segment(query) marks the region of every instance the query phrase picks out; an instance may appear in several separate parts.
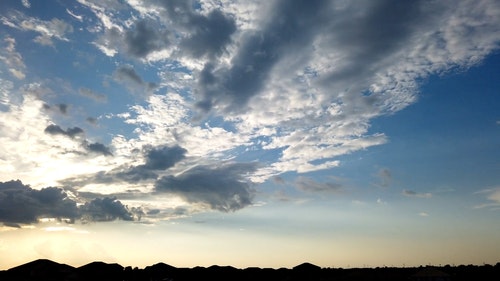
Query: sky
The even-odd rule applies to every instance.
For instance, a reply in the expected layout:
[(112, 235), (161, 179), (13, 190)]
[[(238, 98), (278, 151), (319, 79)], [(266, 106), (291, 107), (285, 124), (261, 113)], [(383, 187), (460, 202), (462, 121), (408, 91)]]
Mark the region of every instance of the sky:
[(201, 0), (88, 0), (66, 1), (1, 0), (0, 9), (0, 239), (0, 269), (7, 269), (42, 257), (77, 267), (96, 260), (140, 267), (162, 262), (179, 267), (226, 265), (238, 267), (292, 267), (306, 261), (324, 267), (357, 267), (479, 264), (500, 262), (500, 13), (499, 0), (392, 1), (376, 0)]

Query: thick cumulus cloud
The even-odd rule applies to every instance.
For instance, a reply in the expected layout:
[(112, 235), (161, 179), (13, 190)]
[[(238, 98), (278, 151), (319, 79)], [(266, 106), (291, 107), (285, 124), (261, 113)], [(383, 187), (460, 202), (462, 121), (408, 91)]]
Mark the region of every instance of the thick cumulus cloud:
[(126, 220), (133, 220), (140, 210), (130, 210), (115, 198), (103, 197), (105, 198), (96, 198), (80, 206), (72, 199), (68, 195), (63, 189), (54, 187), (49, 187), (38, 190), (34, 189), (18, 180), (14, 181), (0, 182), (0, 221), (6, 225), (29, 224), (36, 223), (43, 218), (54, 218), (71, 222), (77, 220), (88, 221), (109, 221), (117, 219)]
[(106, 197), (104, 198), (96, 198), (86, 203), (80, 207), (80, 212), (82, 220), (87, 221), (112, 221), (118, 219), (129, 221), (133, 221), (133, 216), (127, 208), (119, 201), (115, 198)]
[(240, 110), (245, 107), (250, 98), (260, 92), (268, 80), (274, 65), (287, 56), (288, 52), (292, 50), (297, 51), (303, 50), (310, 45), (315, 35), (314, 31), (322, 24), (325, 16), (325, 8), (329, 5), (327, 1), (313, 0), (315, 1), (295, 1), (291, 3), (287, 1), (278, 1), (269, 16), (268, 22), (258, 31), (252, 32), (244, 37), (240, 47), (232, 60), (230, 68), (216, 68), (210, 63), (206, 65), (200, 75), (199, 84), (199, 92), (203, 99), (198, 105), (205, 110), (210, 110), (215, 103), (226, 111)]
[(224, 14), (220, 11), (214, 10), (206, 16), (198, 15), (192, 16), (190, 23), (190, 28), (192, 31), (188, 37), (183, 39), (180, 43), (180, 47), (190, 55), (197, 58), (207, 55), (210, 57), (219, 56), (225, 50), (224, 47), (230, 42), (231, 36), (236, 30), (236, 26), (234, 20)]
[[(113, 10), (114, 8), (104, 4), (88, 4), (105, 28), (104, 33), (94, 44), (107, 55), (113, 56), (120, 51), (138, 59), (152, 59), (156, 53), (167, 52), (169, 57), (173, 53), (177, 56), (187, 56), (197, 58), (206, 56), (212, 58), (219, 56), (231, 41), (231, 37), (236, 31), (236, 24), (233, 18), (219, 10), (213, 10), (207, 13), (202, 13), (194, 8), (198, 3), (194, 1), (174, 1), (150, 1), (143, 3), (129, 3), (141, 13), (148, 14), (143, 18), (138, 20), (134, 18), (134, 24), (121, 24), (117, 22), (111, 22), (109, 15), (104, 12), (106, 9)], [(165, 59), (165, 54), (159, 56)]]
[(37, 222), (41, 218), (46, 217), (62, 219), (67, 219), (72, 221), (78, 218), (79, 214), (76, 202), (68, 198), (62, 189), (51, 187), (39, 190), (32, 189), (18, 180), (16, 181), (0, 182), (0, 222), (19, 224), (28, 224)]
[(177, 195), (191, 203), (207, 205), (209, 208), (225, 212), (234, 211), (245, 207), (251, 204), (254, 195), (254, 191), (250, 185), (245, 179), (246, 175), (256, 170), (256, 164), (252, 163), (233, 163), (215, 167), (203, 166), (198, 166), (186, 171), (179, 175), (175, 176), (164, 176), (155, 183), (155, 190), (158, 192), (164, 192)]
[(161, 50), (167, 48), (169, 44), (169, 40), (170, 32), (167, 30), (158, 29), (153, 23), (146, 21), (143, 20), (136, 22), (133, 28), (125, 33), (126, 51), (133, 56), (140, 58), (146, 57), (152, 52)]
[(179, 146), (164, 146), (158, 147), (148, 149), (145, 155), (146, 161), (144, 165), (138, 166), (145, 169), (154, 170), (164, 170), (174, 166), (178, 162), (184, 158), (187, 150)]
[(158, 4), (165, 9), (164, 15), (179, 31), (188, 34), (181, 39), (179, 44), (181, 52), (184, 52), (194, 57), (198, 58), (207, 55), (211, 57), (219, 55), (223, 52), (226, 45), (230, 43), (232, 34), (236, 31), (236, 24), (234, 19), (219, 10), (213, 10), (205, 15), (198, 12), (193, 9), (194, 1), (158, 1)]

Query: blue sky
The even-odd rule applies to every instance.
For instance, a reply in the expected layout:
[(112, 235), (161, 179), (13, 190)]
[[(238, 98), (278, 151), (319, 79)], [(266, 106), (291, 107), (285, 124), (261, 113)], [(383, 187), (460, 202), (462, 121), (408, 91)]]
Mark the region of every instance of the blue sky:
[(0, 255), (14, 257), (0, 263), (2, 269), (43, 257), (77, 266), (97, 260), (141, 267), (161, 261), (177, 266), (224, 264), (236, 266), (290, 267), (306, 261), (326, 267), (443, 264), (495, 263), (499, 261), (500, 159), (499, 73), (500, 5), (497, 1), (222, 1), (108, 1), (11, 1), (0, 2), (0, 170)]

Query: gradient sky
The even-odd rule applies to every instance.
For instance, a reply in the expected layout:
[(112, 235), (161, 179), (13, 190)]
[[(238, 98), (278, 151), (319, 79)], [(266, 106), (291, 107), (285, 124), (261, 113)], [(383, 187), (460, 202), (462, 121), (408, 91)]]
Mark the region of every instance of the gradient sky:
[(291, 267), (306, 261), (325, 267), (403, 266), (499, 263), (500, 257), (500, 0), (414, 1), (216, 0), (191, 1), (177, 0), (89, 0), (67, 1), (1, 0), (0, 7), (0, 261), (2, 270), (42, 257), (77, 266), (97, 260), (141, 267), (159, 262), (184, 267), (219, 265), (273, 267)]

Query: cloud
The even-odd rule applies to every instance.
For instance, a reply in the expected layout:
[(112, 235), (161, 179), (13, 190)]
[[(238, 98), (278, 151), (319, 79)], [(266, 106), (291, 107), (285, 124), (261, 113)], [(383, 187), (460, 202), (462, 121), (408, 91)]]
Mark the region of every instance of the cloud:
[(273, 182), (280, 185), (284, 185), (286, 183), (285, 179), (279, 176), (276, 176), (272, 177)]
[(157, 170), (164, 170), (169, 168), (173, 166), (178, 162), (184, 158), (187, 150), (179, 146), (175, 146), (171, 147), (167, 146), (158, 147), (147, 149), (146, 156), (145, 154), (146, 160), (146, 164), (139, 166), (146, 169)]
[(169, 20), (175, 29), (181, 34), (185, 34), (181, 39), (179, 43), (180, 52), (198, 58), (206, 55), (213, 57), (220, 55), (224, 50), (225, 46), (230, 43), (231, 36), (236, 30), (236, 25), (234, 19), (219, 10), (210, 10), (207, 14), (203, 14), (193, 8), (194, 1), (162, 1), (158, 3), (163, 10), (162, 15)]
[(296, 179), (294, 185), (295, 183), (296, 188), (301, 191), (314, 193), (317, 192), (334, 192), (336, 193), (342, 191), (342, 185), (338, 183), (327, 182), (321, 183), (323, 182), (318, 182), (311, 178), (301, 176)]
[(96, 222), (112, 221), (118, 219), (129, 221), (133, 221), (133, 216), (127, 208), (119, 201), (115, 198), (106, 197), (102, 198), (96, 198), (84, 204), (80, 208), (81, 217), (83, 221), (98, 221)]
[(130, 30), (125, 33), (124, 41), (126, 45), (126, 51), (131, 55), (140, 58), (145, 58), (150, 54), (155, 51), (159, 51), (168, 47), (170, 43), (169, 38), (171, 35), (169, 31), (164, 29), (160, 29), (152, 23), (148, 21), (142, 20), (135, 23), (135, 24)]
[(123, 65), (118, 67), (115, 71), (113, 76), (115, 80), (124, 84), (129, 90), (133, 92), (142, 91), (148, 92), (153, 90), (158, 86), (154, 83), (150, 82), (145, 82), (134, 69), (131, 65)]
[(202, 98), (198, 104), (200, 108), (207, 111), (216, 105), (224, 111), (239, 111), (246, 110), (246, 106), (251, 97), (260, 93), (269, 78), (273, 67), (291, 51), (306, 50), (307, 46), (311, 44), (315, 35), (314, 30), (322, 23), (325, 9), (328, 4), (328, 1), (295, 1), (293, 6), (286, 1), (277, 1), (269, 15), (269, 20), (259, 31), (247, 35), (242, 38), (242, 42), (231, 62), (231, 67), (218, 68), (211, 64), (206, 64), (200, 74), (198, 92)]
[(486, 194), (486, 198), (488, 201), (488, 203), (484, 203), (473, 207), (477, 209), (486, 208), (493, 210), (500, 210), (500, 187), (495, 187), (497, 188), (486, 189), (475, 193), (478, 194)]
[(405, 189), (402, 193), (403, 195), (409, 197), (426, 198), (431, 198), (432, 196), (432, 194), (430, 193), (418, 193), (414, 191)]
[(379, 182), (375, 185), (382, 187), (389, 187), (392, 183), (393, 179), (392, 174), (390, 170), (386, 168), (383, 168), (379, 170), (377, 176), (379, 180)]
[(63, 135), (73, 138), (78, 135), (80, 135), (84, 133), (83, 129), (82, 129), (78, 127), (68, 128), (67, 130), (63, 130), (62, 128), (57, 125), (52, 124), (48, 126), (47, 126), (44, 131), (45, 133), (53, 135)]
[(0, 220), (4, 225), (13, 226), (21, 224), (33, 224), (44, 218), (54, 218), (72, 223), (78, 220), (86, 222), (95, 221), (110, 221), (118, 219), (130, 221), (136, 219), (141, 214), (141, 210), (136, 208), (129, 209), (115, 198), (103, 197), (105, 198), (96, 198), (79, 206), (74, 200), (70, 199), (68, 195), (63, 189), (54, 187), (49, 187), (38, 190), (34, 189), (18, 180), (14, 181), (0, 182)]
[(12, 12), (0, 18), (1, 22), (5, 25), (17, 29), (24, 31), (31, 31), (39, 33), (41, 35), (36, 36), (33, 41), (38, 43), (42, 45), (54, 46), (53, 38), (63, 41), (70, 41), (66, 37), (67, 33), (73, 33), (73, 27), (69, 24), (62, 20), (55, 18), (49, 21), (40, 20), (40, 19), (27, 16), (21, 12), (15, 11), (17, 12)]
[(98, 102), (106, 102), (107, 100), (107, 96), (103, 94), (98, 93), (90, 89), (82, 87), (78, 89), (79, 94), (83, 96), (87, 97)]
[(0, 61), (4, 62), (9, 72), (16, 78), (22, 81), (26, 76), (25, 71), (26, 67), (23, 60), (22, 56), (16, 49), (16, 40), (13, 38), (8, 36), (3, 39), (6, 46), (0, 51)]
[(461, 2), (458, 6), (451, 2), (442, 3), (423, 1), (402, 2), (395, 4), (390, 1), (363, 2), (295, 1), (293, 6), (286, 1), (276, 1), (269, 10), (263, 9), (257, 18), (254, 28), (237, 33), (238, 45), (233, 45), (228, 59), (208, 61), (195, 75), (198, 106), (201, 111), (220, 116), (235, 124), (240, 133), (254, 134), (256, 143), (260, 142), (263, 149), (282, 151), (281, 158), (267, 169), (271, 175), (289, 171), (305, 172), (336, 167), (339, 163), (333, 158), (373, 146), (387, 143), (384, 133), (369, 133), (370, 123), (373, 118), (399, 111), (417, 100), (419, 81), (426, 77), (458, 67), (470, 67), (490, 52), (498, 48), (498, 41), (494, 39), (499, 19), (492, 16), (499, 6), (485, 0), (478, 5), (470, 1)]
[(66, 9), (66, 12), (71, 16), (81, 22), (83, 21), (83, 17), (82, 15), (78, 15), (71, 11), (72, 10)]
[(96, 125), (98, 121), (97, 118), (93, 117), (87, 117), (86, 120), (89, 124)]
[(164, 176), (155, 183), (155, 190), (158, 192), (164, 192), (177, 195), (181, 197), (188, 202), (193, 203), (206, 205), (211, 209), (224, 212), (235, 211), (251, 204), (254, 195), (254, 191), (245, 179), (248, 174), (256, 170), (256, 163), (230, 163), (217, 166), (197, 166), (184, 172), (179, 175), (173, 176)]
[(199, 58), (203, 57), (214, 58), (219, 56), (226, 50), (226, 46), (230, 44), (232, 35), (236, 32), (236, 24), (234, 19), (219, 9), (213, 9), (209, 11), (203, 11), (194, 8), (194, 1), (151, 1), (147, 2), (130, 2), (131, 7), (141, 14), (141, 19), (134, 18), (132, 23), (112, 17), (112, 11), (118, 9), (105, 4), (95, 3), (83, 3), (91, 9), (102, 24), (104, 31), (94, 44), (108, 56), (113, 56), (120, 52), (142, 60), (153, 61), (183, 57), (194, 58)]
[(106, 146), (103, 144), (97, 142), (91, 143), (89, 143), (86, 139), (83, 143), (83, 147), (89, 151), (94, 153), (101, 154), (105, 156), (112, 156), (113, 154), (111, 152), (110, 148)]
[(26, 8), (30, 8), (31, 7), (31, 3), (27, 0), (22, 0), (22, 5)]
[(215, 57), (221, 55), (225, 48), (230, 42), (231, 35), (236, 31), (236, 26), (233, 19), (225, 15), (220, 10), (212, 10), (207, 16), (199, 15), (194, 15), (190, 17), (190, 25), (188, 28), (192, 30), (190, 34), (180, 42), (180, 46), (181, 50), (196, 58), (206, 55), (210, 57)]
[(56, 105), (60, 112), (60, 113), (65, 114), (67, 114), (68, 109), (68, 105), (66, 104), (58, 104)]
[[(69, 138), (73, 139), (76, 137), (84, 134), (84, 130), (78, 127), (69, 128), (66, 130), (62, 129), (61, 127), (57, 125), (51, 124), (45, 128), (44, 133), (52, 135), (61, 135), (69, 137)], [(85, 139), (81, 143), (81, 147), (86, 150), (93, 153), (101, 154), (105, 156), (112, 156), (111, 149), (103, 144), (96, 142), (92, 143)]]
[(60, 103), (62, 104), (56, 104), (52, 106), (46, 103), (44, 103), (42, 107), (44, 110), (56, 112), (61, 114), (65, 115), (69, 112), (68, 111), (69, 106), (66, 104)]
[(18, 180), (16, 181), (0, 182), (0, 222), (24, 224), (36, 223), (40, 217), (48, 217), (73, 221), (79, 216), (77, 206), (75, 202), (67, 197), (66, 193), (60, 188), (50, 187), (39, 190), (32, 189)]
[[(66, 179), (62, 181), (66, 186), (85, 186), (91, 184), (109, 184), (119, 182), (136, 183), (149, 180), (156, 180), (159, 173), (172, 167), (177, 163), (185, 158), (186, 150), (178, 146), (159, 146), (157, 147), (148, 147), (144, 149), (144, 164), (138, 165), (125, 165), (117, 167), (109, 171), (100, 171), (96, 173), (85, 176), (80, 175), (76, 177)], [(137, 154), (135, 162), (139, 161), (140, 156)]]

